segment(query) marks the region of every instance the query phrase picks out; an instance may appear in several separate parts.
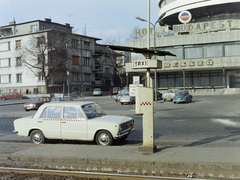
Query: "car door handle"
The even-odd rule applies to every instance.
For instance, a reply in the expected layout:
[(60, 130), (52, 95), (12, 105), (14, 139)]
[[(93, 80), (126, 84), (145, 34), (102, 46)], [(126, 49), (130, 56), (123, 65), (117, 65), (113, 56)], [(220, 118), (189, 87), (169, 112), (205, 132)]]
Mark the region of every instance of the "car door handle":
[(66, 121), (62, 121), (61, 123), (66, 123)]

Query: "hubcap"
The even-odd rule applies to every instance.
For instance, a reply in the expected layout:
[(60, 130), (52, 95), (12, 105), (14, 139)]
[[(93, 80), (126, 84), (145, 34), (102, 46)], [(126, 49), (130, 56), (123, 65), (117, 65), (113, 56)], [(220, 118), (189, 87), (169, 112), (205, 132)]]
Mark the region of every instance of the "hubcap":
[(100, 133), (99, 139), (98, 137), (100, 144), (105, 145), (107, 145), (109, 142), (109, 137), (106, 133), (102, 133), (101, 135)]
[(42, 138), (41, 139), (41, 135), (39, 133), (35, 133), (33, 137), (33, 139), (35, 142), (36, 143), (40, 143)]

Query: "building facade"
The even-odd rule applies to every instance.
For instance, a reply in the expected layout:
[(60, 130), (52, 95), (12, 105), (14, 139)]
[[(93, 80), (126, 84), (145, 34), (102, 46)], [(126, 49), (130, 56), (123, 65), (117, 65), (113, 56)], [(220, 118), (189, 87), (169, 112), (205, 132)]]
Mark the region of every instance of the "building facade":
[(114, 72), (114, 64), (116, 61), (116, 56), (111, 56), (113, 53), (106, 48), (102, 51), (98, 51), (99, 47), (95, 42), (101, 39), (72, 33), (72, 27), (68, 24), (64, 24), (64, 25), (52, 22), (50, 18), (43, 21), (39, 20), (17, 24), (14, 20), (6, 26), (0, 26), (0, 94), (4, 94), (13, 91), (24, 94), (27, 89), (29, 93), (35, 94), (52, 93), (60, 93), (69, 91), (72, 92), (91, 92), (96, 87), (105, 88), (112, 84), (112, 79)]
[[(177, 56), (175, 57), (170, 56), (160, 57), (156, 58), (162, 61), (162, 69), (157, 69), (157, 82), (156, 86), (159, 88), (180, 88), (184, 87), (207, 88), (240, 88), (240, 10), (240, 0), (213, 0), (209, 1), (193, 0), (188, 1), (182, 0), (159, 0), (159, 17), (164, 15), (160, 22), (161, 27), (155, 28), (156, 37), (151, 36), (151, 48), (154, 48), (154, 37), (156, 41), (156, 49), (168, 51)], [(141, 39), (129, 40), (125, 42), (125, 46), (146, 48), (147, 44), (147, 39)], [(127, 64), (126, 70), (130, 73), (141, 72), (131, 68), (131, 64)], [(136, 36), (144, 36), (146, 29), (136, 30)], [(132, 60), (145, 59), (140, 55), (133, 55)], [(155, 78), (152, 72), (152, 78)]]

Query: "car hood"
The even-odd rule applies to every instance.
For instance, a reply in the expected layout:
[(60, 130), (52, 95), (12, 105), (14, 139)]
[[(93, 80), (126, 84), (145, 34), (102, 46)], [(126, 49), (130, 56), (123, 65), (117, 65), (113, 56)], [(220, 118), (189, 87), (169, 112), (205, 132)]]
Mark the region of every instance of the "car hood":
[[(100, 121), (103, 122), (108, 122), (108, 123), (110, 122), (115, 123), (119, 123), (121, 124), (129, 121), (133, 119), (130, 117), (120, 116), (104, 115), (103, 116), (96, 118), (94, 118), (94, 120)], [(92, 120), (93, 120), (93, 119), (89, 119)]]

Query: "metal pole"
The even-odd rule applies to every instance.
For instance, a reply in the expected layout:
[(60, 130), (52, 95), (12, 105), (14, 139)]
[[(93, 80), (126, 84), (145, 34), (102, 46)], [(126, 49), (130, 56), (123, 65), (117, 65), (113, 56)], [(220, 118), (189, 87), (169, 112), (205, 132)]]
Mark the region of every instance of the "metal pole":
[(183, 81), (184, 91), (185, 89), (185, 69), (183, 69)]
[(223, 88), (225, 91), (225, 68), (223, 66)]

